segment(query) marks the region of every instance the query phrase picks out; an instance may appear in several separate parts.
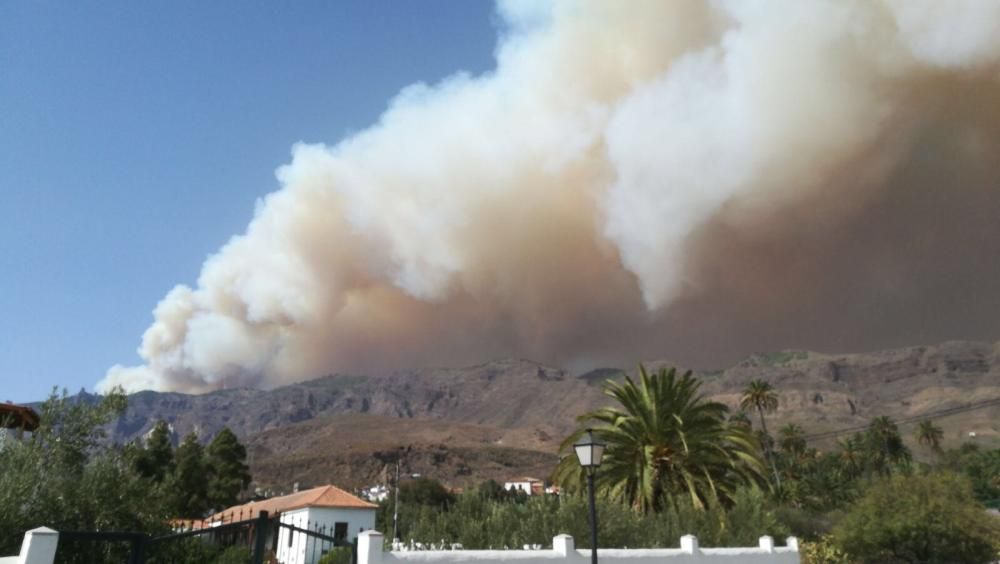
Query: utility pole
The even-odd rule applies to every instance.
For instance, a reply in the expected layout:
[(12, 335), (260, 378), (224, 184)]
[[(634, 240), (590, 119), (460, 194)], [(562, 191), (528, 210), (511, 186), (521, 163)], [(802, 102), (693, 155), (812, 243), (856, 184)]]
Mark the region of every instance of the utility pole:
[(399, 456), (397, 456), (395, 472), (395, 489), (394, 493), (393, 532), (392, 538), (394, 542), (398, 541), (398, 520), (399, 498), (400, 474), (400, 460), (402, 453), (400, 452)]

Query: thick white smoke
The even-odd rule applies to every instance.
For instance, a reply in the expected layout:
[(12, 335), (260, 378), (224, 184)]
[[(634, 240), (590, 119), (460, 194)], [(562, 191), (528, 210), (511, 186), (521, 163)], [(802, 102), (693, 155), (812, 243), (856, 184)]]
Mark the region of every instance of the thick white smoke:
[[(272, 386), (335, 371), (463, 362), (509, 353), (555, 362), (585, 362), (667, 354), (710, 363), (762, 346), (859, 344), (848, 333), (877, 346), (898, 340), (986, 334), (997, 329), (997, 291), (973, 305), (960, 298), (983, 289), (950, 282), (956, 276), (974, 276), (987, 286), (1000, 280), (1000, 273), (977, 258), (1000, 245), (995, 223), (1000, 150), (1000, 0), (596, 1), (500, 3), (501, 34), (495, 71), (476, 77), (458, 74), (435, 86), (416, 84), (397, 95), (376, 125), (333, 146), (300, 143), (277, 175), (282, 187), (261, 201), (249, 226), (206, 262), (196, 287), (178, 286), (161, 301), (139, 350), (143, 366), (111, 368), (99, 386), (199, 392), (233, 385)], [(950, 209), (950, 222), (979, 209), (983, 217), (963, 223), (964, 237), (934, 226)]]

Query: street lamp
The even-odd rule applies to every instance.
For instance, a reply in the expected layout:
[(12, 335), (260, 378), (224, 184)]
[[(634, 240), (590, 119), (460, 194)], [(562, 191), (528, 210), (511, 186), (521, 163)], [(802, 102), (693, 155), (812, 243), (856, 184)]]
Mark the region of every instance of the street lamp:
[(587, 429), (581, 438), (573, 445), (580, 464), (586, 471), (589, 489), (591, 536), (591, 564), (597, 564), (597, 529), (594, 476), (601, 463), (606, 445), (596, 440), (591, 429)]

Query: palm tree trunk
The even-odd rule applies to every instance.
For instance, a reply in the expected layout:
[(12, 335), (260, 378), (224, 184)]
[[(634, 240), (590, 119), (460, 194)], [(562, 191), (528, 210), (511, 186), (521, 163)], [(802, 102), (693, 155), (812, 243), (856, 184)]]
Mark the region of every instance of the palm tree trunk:
[(764, 446), (765, 450), (765, 454), (772, 468), (777, 487), (780, 488), (781, 484), (780, 478), (773, 458), (771, 450), (770, 437), (766, 427), (763, 409), (758, 407), (758, 412), (761, 424), (762, 431), (765, 437), (766, 442)]

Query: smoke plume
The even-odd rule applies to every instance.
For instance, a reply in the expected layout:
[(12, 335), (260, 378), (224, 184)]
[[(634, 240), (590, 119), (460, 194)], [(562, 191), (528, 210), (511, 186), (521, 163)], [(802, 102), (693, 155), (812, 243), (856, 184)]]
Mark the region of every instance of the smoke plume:
[(412, 84), (392, 100), (377, 124), (334, 145), (298, 144), (277, 174), (281, 187), (261, 201), (248, 228), (206, 261), (195, 287), (177, 286), (159, 303), (139, 349), (143, 365), (111, 367), (100, 386), (199, 392), (226, 386), (274, 386), (332, 372), (460, 363), (512, 355), (575, 366), (667, 357), (695, 366), (721, 366), (750, 351), (786, 348), (867, 349), (952, 338), (997, 338), (1000, 319), (1000, 2), (989, 0), (600, 1), (543, 2), (501, 2), (495, 70), (477, 77), (459, 73), (436, 85)]

